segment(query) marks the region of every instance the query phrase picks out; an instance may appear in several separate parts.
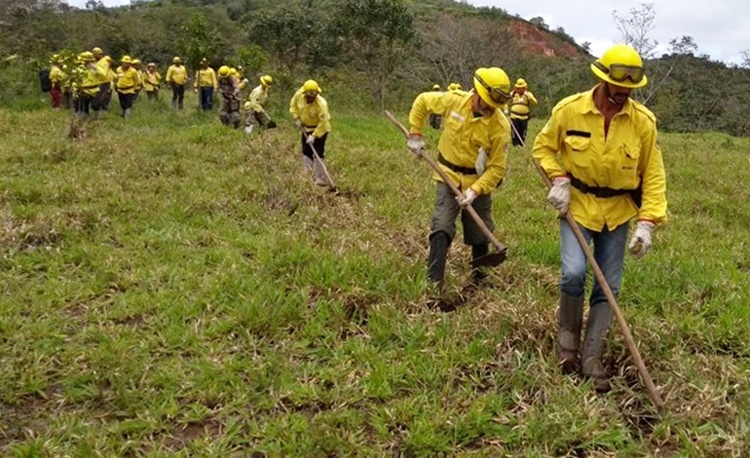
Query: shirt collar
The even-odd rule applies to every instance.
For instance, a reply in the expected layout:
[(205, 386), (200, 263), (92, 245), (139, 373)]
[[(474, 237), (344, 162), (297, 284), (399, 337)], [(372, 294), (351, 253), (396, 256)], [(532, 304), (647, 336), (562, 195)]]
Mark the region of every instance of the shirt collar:
[[(582, 112), (585, 113), (591, 112), (592, 113), (600, 114), (599, 110), (596, 106), (594, 102), (594, 91), (603, 83), (600, 83), (595, 86), (589, 91), (585, 93), (584, 98), (584, 104), (582, 108)], [(625, 103), (622, 108), (618, 114), (622, 114), (626, 115), (631, 116), (634, 109), (634, 105), (630, 97)]]

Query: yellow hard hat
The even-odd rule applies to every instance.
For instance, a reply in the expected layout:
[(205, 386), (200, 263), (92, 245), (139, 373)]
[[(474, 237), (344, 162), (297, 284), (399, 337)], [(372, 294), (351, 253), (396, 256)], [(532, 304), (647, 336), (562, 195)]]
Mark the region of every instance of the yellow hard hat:
[(180, 57), (176, 56), (175, 56), (172, 61), (172, 63), (181, 63), (181, 61)]
[(317, 82), (313, 80), (307, 80), (303, 85), (302, 90), (303, 88), (303, 92), (315, 92), (319, 93), (322, 92)]
[(497, 67), (481, 68), (477, 69), (473, 77), (474, 89), (483, 101), (494, 108), (500, 108), (507, 103), (511, 96), (510, 81), (505, 71)]
[(449, 84), (448, 89), (450, 91), (455, 91), (463, 89), (460, 83), (454, 83), (456, 82)]
[(129, 55), (126, 55), (122, 57), (120, 62), (123, 63), (132, 64), (133, 62), (133, 61)]
[(52, 63), (57, 63), (61, 61), (61, 58), (59, 54), (52, 54), (49, 59), (49, 62)]
[(269, 75), (265, 75), (261, 77), (260, 78), (260, 83), (265, 86), (269, 86), (273, 84), (273, 80), (271, 76)]
[(142, 62), (138, 59), (134, 59), (132, 62), (133, 65), (140, 65), (141, 63)]
[(628, 45), (622, 44), (616, 44), (604, 52), (602, 56), (591, 65), (591, 69), (594, 74), (601, 79), (612, 84), (622, 87), (631, 88), (639, 88), (645, 86), (648, 80), (643, 70), (643, 63), (641, 58), (635, 49)]
[(90, 62), (94, 61), (94, 57), (92, 52), (86, 51), (84, 52), (83, 52), (79, 55), (79, 59), (84, 62)]
[(435, 91), (440, 91), (441, 89), (439, 84), (435, 84), (432, 86), (432, 90)]
[(517, 88), (526, 88), (527, 86), (527, 82), (522, 78), (518, 78), (515, 84), (516, 89)]
[(220, 67), (218, 73), (220, 77), (225, 77), (229, 76), (230, 72), (230, 67), (229, 67), (225, 65)]
[(157, 65), (153, 62), (151, 62), (147, 64), (147, 67), (154, 67)]
[(94, 47), (91, 52), (94, 54), (99, 54), (103, 53), (103, 51), (102, 49), (98, 47)]
[(236, 68), (232, 67), (231, 69), (230, 67), (230, 74), (233, 76), (238, 77), (239, 75), (239, 73)]

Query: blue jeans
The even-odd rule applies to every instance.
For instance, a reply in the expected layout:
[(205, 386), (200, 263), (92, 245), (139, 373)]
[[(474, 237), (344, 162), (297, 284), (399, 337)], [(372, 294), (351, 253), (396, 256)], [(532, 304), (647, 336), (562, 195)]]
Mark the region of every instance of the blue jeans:
[[(628, 231), (628, 224), (624, 224), (612, 231), (605, 228), (600, 232), (590, 230), (578, 224), (578, 226), (589, 245), (593, 242), (594, 247), (593, 254), (614, 296), (618, 296), (621, 282)], [(573, 297), (580, 297), (584, 295), (587, 269), (587, 260), (572, 229), (564, 218), (560, 220), (562, 273), (560, 287), (561, 291)], [(594, 278), (594, 284), (589, 301), (589, 305), (606, 302), (606, 298), (598, 282)]]
[(212, 110), (213, 106), (213, 91), (214, 91), (213, 87), (200, 87), (199, 90), (200, 100), (201, 106), (203, 110)]

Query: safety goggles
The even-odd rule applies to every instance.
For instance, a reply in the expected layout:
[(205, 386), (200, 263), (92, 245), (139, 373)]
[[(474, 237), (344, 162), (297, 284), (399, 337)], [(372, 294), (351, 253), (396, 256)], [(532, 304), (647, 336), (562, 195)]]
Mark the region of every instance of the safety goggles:
[(640, 83), (643, 79), (645, 75), (642, 67), (629, 66), (620, 64), (613, 64), (608, 68), (598, 62), (594, 62), (594, 66), (609, 76), (612, 81), (619, 82), (625, 82), (628, 78), (633, 83)]
[(503, 104), (509, 101), (511, 97), (511, 94), (502, 90), (499, 88), (493, 88), (488, 85), (479, 75), (475, 73), (474, 76), (477, 80), (487, 91), (492, 101), (498, 104)]
[(312, 98), (316, 97), (318, 95), (318, 91), (305, 91), (304, 93), (305, 97)]

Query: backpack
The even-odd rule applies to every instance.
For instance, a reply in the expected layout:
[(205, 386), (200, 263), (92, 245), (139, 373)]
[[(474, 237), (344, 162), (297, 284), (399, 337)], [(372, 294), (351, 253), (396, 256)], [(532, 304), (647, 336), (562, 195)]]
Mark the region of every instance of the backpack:
[(41, 69), (39, 72), (39, 78), (41, 90), (43, 92), (50, 92), (52, 85), (50, 78), (50, 73), (48, 69)]

